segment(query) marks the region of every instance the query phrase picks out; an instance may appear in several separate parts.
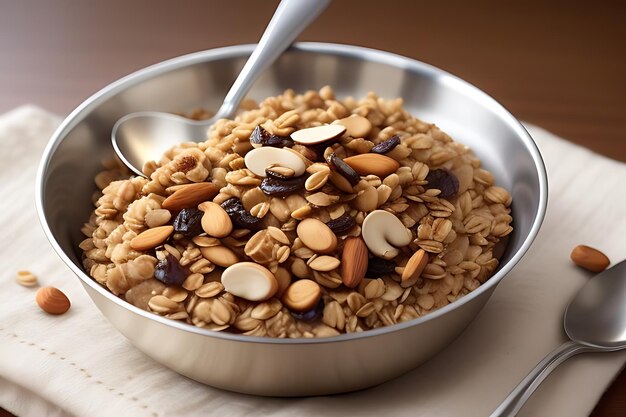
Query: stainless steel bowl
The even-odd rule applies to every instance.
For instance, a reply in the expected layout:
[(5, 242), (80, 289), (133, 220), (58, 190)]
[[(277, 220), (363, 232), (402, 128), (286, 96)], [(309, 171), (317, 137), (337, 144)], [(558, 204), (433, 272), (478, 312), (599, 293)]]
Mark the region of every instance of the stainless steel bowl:
[(90, 297), (110, 322), (138, 348), (161, 364), (198, 381), (228, 390), (261, 395), (284, 396), (314, 395), (344, 392), (379, 384), (406, 372), (424, 362), (453, 341), (479, 312), (497, 285), (526, 252), (537, 233), (545, 213), (547, 198), (546, 172), (535, 143), (520, 123), (497, 102), (473, 86), (441, 70), (414, 60), (384, 52), (352, 46), (318, 43), (300, 43), (285, 53), (257, 83), (249, 95), (257, 100), (282, 92), (286, 87), (301, 91), (332, 85), (339, 96), (362, 96), (372, 90), (387, 98), (402, 97), (408, 110), (421, 119), (435, 123), (457, 140), (470, 146), (494, 174), (498, 183), (512, 191), (515, 228), (496, 274), (477, 290), (449, 305), (416, 320), (365, 332), (322, 339), (283, 340), (213, 332), (166, 319), (139, 309), (113, 295), (86, 275), (81, 266), (81, 226), (92, 210), (91, 195), (95, 189), (93, 178), (99, 169), (100, 159), (113, 154), (110, 142), (111, 127), (122, 115), (141, 110), (172, 111), (188, 110), (200, 106), (216, 109), (252, 50), (252, 45), (234, 46), (190, 54), (148, 67), (111, 84), (88, 99), (68, 116), (52, 137), (43, 156), (37, 179), (37, 208), (42, 225), (54, 249), (81, 281)]

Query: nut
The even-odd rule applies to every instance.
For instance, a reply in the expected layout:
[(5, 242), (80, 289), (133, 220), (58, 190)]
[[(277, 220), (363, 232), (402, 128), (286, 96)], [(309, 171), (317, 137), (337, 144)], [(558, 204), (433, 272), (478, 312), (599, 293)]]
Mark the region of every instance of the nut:
[(282, 302), (290, 309), (295, 311), (302, 312), (308, 311), (317, 305), (322, 295), (320, 285), (313, 281), (306, 279), (301, 279), (291, 284), (285, 291), (282, 298)]
[(592, 272), (600, 272), (606, 269), (610, 263), (610, 261), (606, 255), (597, 249), (583, 245), (577, 245), (571, 253), (571, 259), (575, 264)]
[(172, 211), (179, 211), (185, 208), (195, 207), (199, 204), (205, 201), (210, 200), (218, 194), (220, 188), (209, 182), (202, 182), (185, 185), (178, 189), (163, 201), (162, 208)]
[(166, 241), (173, 231), (175, 229), (170, 225), (165, 226), (161, 226), (146, 230), (132, 239), (130, 243), (131, 248), (138, 251), (144, 251), (155, 247)]
[(358, 286), (365, 276), (368, 265), (368, 250), (364, 241), (359, 237), (351, 237), (345, 240), (342, 256), (342, 277), (344, 285), (350, 288), (354, 288)]
[(324, 171), (318, 171), (313, 174), (307, 179), (305, 183), (305, 187), (307, 191), (313, 191), (323, 187), (327, 182), (330, 175), (330, 170)]
[(21, 270), (17, 272), (16, 277), (16, 281), (21, 285), (27, 287), (32, 287), (37, 286), (38, 282), (37, 278), (32, 272), (24, 270)]
[(223, 267), (228, 267), (238, 262), (239, 261), (237, 255), (230, 249), (224, 246), (212, 246), (210, 247), (201, 248), (200, 250), (204, 258), (205, 258), (214, 264)]
[(334, 121), (333, 124), (339, 124), (345, 126), (347, 130), (348, 135), (354, 138), (365, 138), (371, 131), (372, 127), (372, 123), (366, 118), (362, 116), (356, 115), (351, 115), (351, 116), (341, 119)]
[(336, 236), (328, 226), (319, 220), (312, 218), (307, 218), (300, 222), (297, 227), (297, 235), (307, 247), (319, 254), (325, 254), (334, 251), (337, 245), (337, 240)]
[(307, 265), (312, 269), (321, 272), (326, 272), (331, 271), (337, 268), (341, 264), (340, 260), (334, 257), (326, 255), (321, 255), (323, 256), (318, 256), (312, 259)]
[(402, 282), (401, 284), (403, 288), (409, 287), (415, 284), (422, 273), (424, 269), (428, 263), (429, 259), (428, 253), (424, 249), (419, 249), (414, 253), (408, 261), (402, 273)]
[(299, 130), (291, 134), (291, 138), (297, 143), (304, 145), (314, 145), (334, 139), (343, 134), (346, 130), (345, 126), (338, 124), (333, 124), (329, 125), (325, 125), (308, 128)]
[(372, 174), (378, 176), (379, 178), (383, 178), (397, 171), (400, 166), (397, 161), (384, 155), (372, 153), (368, 153), (364, 154), (360, 154), (346, 158), (343, 161), (356, 171), (359, 175), (364, 176)]
[(198, 209), (204, 212), (201, 222), (203, 230), (210, 236), (218, 238), (223, 238), (227, 236), (232, 232), (233, 226), (232, 222), (227, 212), (219, 205), (215, 203), (206, 201), (199, 205)]
[(256, 175), (260, 177), (266, 177), (266, 169), (271, 166), (279, 166), (290, 169), (294, 171), (294, 176), (299, 176), (304, 173), (306, 166), (301, 157), (295, 153), (287, 149), (270, 147), (268, 146), (253, 149), (245, 155), (245, 161), (246, 167)]
[(224, 270), (221, 277), (221, 281), (227, 292), (250, 301), (263, 301), (268, 299), (275, 295), (278, 289), (278, 284), (276, 278), (267, 268), (252, 262), (241, 262), (230, 266)]
[(54, 287), (43, 287), (38, 290), (36, 294), (36, 301), (41, 309), (50, 314), (58, 315), (67, 312), (71, 305), (70, 301), (62, 291)]
[(160, 226), (165, 225), (169, 222), (171, 218), (171, 214), (168, 210), (162, 209), (155, 209), (157, 210), (152, 210), (145, 214), (145, 224), (150, 228), (152, 228)]
[(368, 216), (364, 219), (362, 227), (362, 235), (366, 245), (373, 254), (384, 259), (391, 259), (397, 256), (399, 252), (397, 248), (408, 245), (412, 239), (412, 234), (395, 215), (383, 210), (375, 210), (368, 214)]

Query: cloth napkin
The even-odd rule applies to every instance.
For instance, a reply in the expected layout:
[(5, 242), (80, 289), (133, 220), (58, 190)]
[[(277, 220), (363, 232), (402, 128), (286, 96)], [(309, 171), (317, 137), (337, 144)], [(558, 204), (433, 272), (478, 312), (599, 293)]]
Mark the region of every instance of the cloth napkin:
[[(359, 392), (334, 396), (288, 399), (266, 398), (235, 394), (206, 386), (169, 371), (134, 348), (99, 312), (75, 277), (50, 248), (37, 219), (34, 202), (36, 168), (45, 145), (60, 119), (38, 108), (25, 105), (0, 117), (0, 174), (2, 261), (0, 280), (0, 406), (20, 416), (117, 416), (154, 417), (200, 415), (235, 415), (318, 416), (322, 415), (395, 416), (487, 416), (542, 357), (566, 340), (561, 323), (566, 304), (592, 274), (573, 266), (569, 259), (570, 250), (579, 243), (601, 248), (615, 264), (624, 258), (626, 223), (623, 218), (626, 195), (621, 191), (626, 180), (626, 165), (603, 157), (569, 143), (537, 127), (526, 125), (539, 145), (548, 168), (550, 191), (549, 207), (542, 229), (529, 252), (499, 286), (488, 303), (460, 338), (426, 364), (390, 382)], [(587, 416), (607, 386), (626, 362), (626, 352), (578, 355), (560, 366), (540, 387), (521, 412), (520, 416)], [(16, 270), (29, 269), (39, 277), (40, 285), (60, 287), (72, 300), (72, 308), (64, 316), (50, 316), (41, 311), (34, 302), (36, 289), (22, 287), (15, 282)]]

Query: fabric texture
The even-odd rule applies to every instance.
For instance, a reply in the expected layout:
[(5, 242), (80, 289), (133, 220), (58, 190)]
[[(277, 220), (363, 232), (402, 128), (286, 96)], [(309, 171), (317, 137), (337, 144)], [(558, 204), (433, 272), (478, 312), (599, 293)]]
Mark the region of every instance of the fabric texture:
[[(110, 325), (93, 304), (74, 275), (53, 252), (39, 224), (34, 205), (35, 173), (45, 145), (61, 119), (37, 107), (24, 106), (0, 116), (0, 170), (2, 271), (0, 275), (0, 406), (20, 416), (113, 416), (156, 417), (198, 415), (241, 416), (249, 415), (298, 416), (342, 415), (377, 416), (382, 414), (397, 416), (485, 416), (492, 412), (511, 390), (546, 354), (566, 340), (562, 327), (563, 310), (570, 299), (592, 274), (574, 266), (569, 260), (570, 250), (579, 243), (601, 248), (615, 264), (624, 258), (626, 223), (623, 218), (626, 195), (620, 191), (626, 181), (626, 164), (605, 158), (567, 142), (539, 128), (527, 124), (543, 155), (548, 169), (550, 193), (548, 210), (543, 226), (529, 253), (503, 280), (481, 313), (455, 342), (423, 366), (385, 384), (359, 392), (335, 396), (289, 399), (254, 397), (214, 389), (176, 374), (141, 353)], [(520, 416), (587, 416), (626, 360), (626, 352), (583, 354), (564, 362), (541, 386), (522, 410)], [(35, 289), (18, 286), (14, 274), (23, 268), (36, 273), (42, 286), (54, 285), (66, 292), (73, 306), (64, 316), (48, 316), (34, 304)]]

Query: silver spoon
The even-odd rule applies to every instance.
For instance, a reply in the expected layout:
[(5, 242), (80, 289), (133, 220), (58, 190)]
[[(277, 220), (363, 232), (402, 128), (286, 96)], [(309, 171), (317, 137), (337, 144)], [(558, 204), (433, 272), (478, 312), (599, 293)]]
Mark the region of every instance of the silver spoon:
[(560, 364), (576, 354), (586, 352), (607, 352), (620, 350), (626, 348), (626, 259), (613, 267), (597, 275), (588, 281), (579, 291), (566, 308), (564, 316), (564, 326), (566, 334), (571, 340), (566, 342), (545, 357), (517, 386), (491, 415), (491, 417), (506, 416), (515, 416), (544, 379)]
[(289, 47), (296, 38), (329, 4), (331, 0), (282, 0), (255, 49), (227, 94), (222, 105), (213, 118), (205, 121), (196, 121), (171, 114), (158, 112), (140, 112), (127, 115), (118, 120), (112, 130), (112, 145), (119, 158), (136, 174), (143, 176), (142, 168), (145, 162), (158, 159), (166, 150), (179, 143), (187, 141), (205, 141), (208, 128), (220, 118), (231, 118), (256, 79)]

